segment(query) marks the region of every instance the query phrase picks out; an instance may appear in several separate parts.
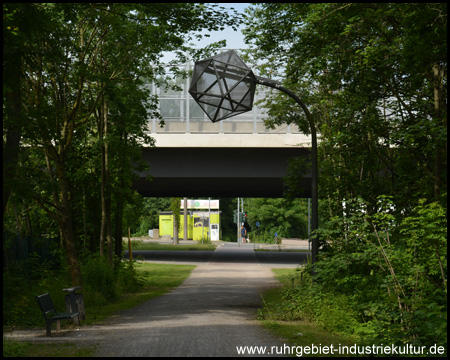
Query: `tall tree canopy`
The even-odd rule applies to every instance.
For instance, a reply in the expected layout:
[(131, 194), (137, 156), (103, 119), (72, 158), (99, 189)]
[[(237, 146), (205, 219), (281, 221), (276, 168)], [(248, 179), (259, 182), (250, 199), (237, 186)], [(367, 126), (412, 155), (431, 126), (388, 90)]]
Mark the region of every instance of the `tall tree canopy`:
[[(81, 283), (77, 253), (81, 238), (98, 236), (101, 254), (105, 241), (108, 246), (108, 257), (111, 264), (113, 243), (112, 216), (116, 218), (116, 254), (120, 253), (122, 216), (126, 197), (131, 199), (130, 186), (133, 172), (131, 164), (143, 143), (152, 146), (152, 141), (145, 133), (148, 116), (157, 117), (157, 99), (150, 97), (145, 84), (166, 73), (161, 58), (164, 51), (172, 51), (184, 56), (192, 39), (201, 37), (204, 30), (218, 30), (224, 26), (235, 26), (239, 18), (231, 15), (214, 5), (195, 3), (113, 3), (109, 4), (91, 3), (3, 3), (3, 67), (4, 83), (3, 160), (4, 166), (3, 209), (5, 214), (9, 197), (12, 192), (28, 209), (31, 199), (57, 223), (63, 247), (66, 251), (73, 284)], [(88, 231), (91, 221), (99, 220), (99, 225)], [(75, 228), (85, 229), (83, 235), (77, 234)]]
[[(321, 136), (321, 152), (320, 191), (322, 197), (332, 196), (341, 203), (344, 198), (359, 196), (373, 202), (379, 194), (386, 193), (394, 195), (399, 203), (406, 207), (410, 201), (416, 202), (421, 197), (446, 203), (447, 161), (447, 9), (446, 3), (408, 4), (401, 3), (279, 4), (258, 4), (250, 9), (245, 32), (247, 40), (254, 45), (252, 55), (262, 63), (260, 70), (263, 75), (282, 76), (285, 86), (302, 96), (312, 111)], [(293, 102), (281, 95), (276, 94), (267, 103), (271, 123), (295, 122), (307, 133), (309, 128), (302, 113)]]
[[(319, 154), (319, 196), (320, 200), (319, 235), (322, 245), (315, 268), (316, 282), (309, 288), (298, 288), (285, 296), (303, 313), (327, 314), (331, 318), (342, 310), (338, 300), (333, 307), (333, 299), (343, 299), (354, 314), (351, 321), (336, 321), (338, 331), (352, 322), (349, 333), (362, 336), (364, 340), (377, 343), (429, 345), (447, 342), (447, 129), (447, 3), (310, 3), (272, 3), (255, 5), (248, 12), (246, 38), (255, 45), (250, 54), (255, 57), (262, 75), (281, 76), (285, 86), (300, 95), (311, 110), (320, 135)], [(269, 116), (268, 124), (294, 123), (309, 133), (308, 123), (297, 105), (282, 95), (273, 93), (266, 101)], [(321, 301), (328, 304), (320, 309)], [(305, 170), (302, 163), (296, 168)]]

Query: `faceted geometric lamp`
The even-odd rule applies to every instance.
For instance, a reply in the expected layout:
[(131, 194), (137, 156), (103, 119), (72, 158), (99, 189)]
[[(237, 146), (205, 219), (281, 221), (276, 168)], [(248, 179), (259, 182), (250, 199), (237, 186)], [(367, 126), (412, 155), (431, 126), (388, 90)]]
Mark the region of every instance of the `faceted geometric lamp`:
[(207, 59), (196, 62), (194, 69), (189, 92), (213, 123), (248, 111), (252, 109), (256, 83), (255, 77), (251, 69), (247, 67), (234, 50), (231, 50)]
[[(295, 100), (301, 107), (305, 113), (311, 129), (311, 182), (312, 216), (311, 232), (318, 230), (318, 170), (316, 126), (311, 115), (301, 98), (288, 89), (282, 86), (280, 82), (254, 75), (252, 71), (240, 58), (233, 49), (207, 59), (196, 62), (194, 69), (189, 92), (213, 123), (251, 110), (252, 108), (256, 84), (263, 85), (280, 90)], [(313, 264), (317, 261), (318, 253), (318, 234), (312, 240), (312, 248), (311, 255)]]

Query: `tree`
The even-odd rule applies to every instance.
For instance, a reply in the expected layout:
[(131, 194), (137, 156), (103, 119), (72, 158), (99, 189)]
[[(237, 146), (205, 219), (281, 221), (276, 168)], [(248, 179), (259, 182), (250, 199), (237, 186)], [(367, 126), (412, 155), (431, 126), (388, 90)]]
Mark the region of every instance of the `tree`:
[(258, 220), (261, 225), (261, 231), (264, 238), (273, 240), (276, 231), (280, 237), (293, 238), (307, 238), (307, 202), (303, 199), (296, 199), (289, 201), (285, 199), (275, 199), (253, 198), (245, 200), (245, 210), (248, 216), (248, 221), (252, 229), (256, 229), (256, 223)]
[[(343, 4), (262, 4), (250, 9), (247, 20), (246, 39), (254, 42), (253, 56), (258, 59), (269, 59), (260, 69), (266, 75), (282, 75), (286, 86), (303, 97), (305, 102), (310, 105), (321, 136), (321, 143), (319, 147), (321, 168), (319, 181), (321, 197), (335, 198), (338, 205), (345, 198), (361, 196), (375, 204), (378, 194), (389, 193), (396, 197), (396, 203), (408, 209), (410, 200), (414, 203), (421, 197), (444, 202), (446, 191), (446, 69), (447, 65), (446, 32), (446, 4)], [(277, 94), (267, 101), (270, 117), (269, 124), (296, 123), (305, 133), (309, 132), (306, 120), (295, 104), (281, 95)]]
[(173, 214), (173, 241), (174, 245), (179, 243), (179, 239), (178, 235), (180, 222), (180, 208), (181, 198), (179, 197), (173, 197), (175, 198), (171, 198), (171, 205), (170, 207)]
[[(316, 293), (325, 298), (344, 298), (357, 313), (351, 333), (362, 335), (368, 342), (433, 345), (438, 340), (445, 345), (447, 336), (446, 220), (447, 212), (447, 99), (447, 5), (394, 3), (282, 4), (259, 4), (250, 9), (246, 29), (247, 39), (254, 42), (253, 57), (269, 60), (260, 69), (267, 75), (283, 75), (285, 86), (302, 96), (311, 109), (320, 134), (319, 155), (319, 194), (321, 201), (319, 235), (323, 246), (314, 267), (316, 280), (308, 292), (301, 288), (294, 290), (302, 299), (289, 299), (302, 306), (302, 313), (322, 313)], [(275, 94), (266, 103), (270, 117), (267, 124), (294, 123), (308, 133), (307, 121), (293, 103)], [(305, 171), (303, 164), (297, 164), (298, 170)]]
[[(141, 110), (155, 110), (154, 99), (146, 99), (146, 92), (141, 90), (143, 78), (149, 81), (165, 71), (160, 61), (161, 51), (187, 51), (186, 42), (203, 30), (216, 30), (225, 25), (234, 25), (238, 19), (204, 4), (53, 4), (36, 4), (4, 5), (4, 33), (8, 34), (4, 48), (4, 69), (13, 69), (4, 98), (6, 113), (4, 128), (9, 134), (3, 144), (9, 158), (4, 159), (8, 165), (4, 178), (15, 172), (20, 137), (36, 158), (26, 159), (27, 165), (36, 164), (39, 173), (45, 163), (47, 180), (43, 183), (30, 180), (28, 185), (30, 197), (57, 222), (74, 285), (81, 283), (74, 223), (79, 199), (75, 189), (88, 189), (80, 180), (90, 178), (88, 174), (80, 175), (79, 166), (82, 144), (95, 148), (93, 137), (97, 137), (100, 146), (103, 195), (103, 211), (102, 224), (106, 224), (101, 239), (107, 234), (110, 260), (112, 256), (112, 201), (116, 201), (116, 224), (119, 220), (124, 197), (120, 191), (112, 192), (112, 185), (129, 185), (132, 170), (131, 159), (125, 159), (145, 142), (151, 145), (151, 140), (144, 135), (145, 117)], [(27, 41), (26, 21), (33, 14), (39, 25), (31, 41)], [(118, 174), (118, 179), (112, 179), (111, 158), (114, 154), (117, 160), (115, 164), (127, 170), (127, 174)], [(122, 152), (112, 153), (110, 144), (119, 138)], [(123, 89), (131, 90), (139, 98), (131, 100), (124, 94)], [(4, 210), (12, 185), (8, 184), (4, 191)], [(119, 111), (121, 103), (129, 110), (129, 115)], [(22, 121), (25, 108), (27, 121)], [(83, 199), (87, 200), (88, 194), (84, 191)], [(121, 226), (116, 227), (116, 238)], [(130, 121), (124, 127), (123, 120)], [(21, 56), (29, 61), (20, 61)], [(87, 221), (83, 220), (85, 230)]]
[(46, 14), (36, 7), (18, 3), (3, 3), (3, 96), (4, 104), (3, 129), (4, 136), (3, 143), (3, 220), (6, 212), (6, 208), (16, 177), (16, 169), (19, 156), (20, 141), (22, 136), (22, 130), (26, 116), (22, 103), (22, 94), (21, 83), (24, 76), (24, 65), (33, 66), (28, 52), (36, 52), (35, 42), (48, 24), (46, 20)]

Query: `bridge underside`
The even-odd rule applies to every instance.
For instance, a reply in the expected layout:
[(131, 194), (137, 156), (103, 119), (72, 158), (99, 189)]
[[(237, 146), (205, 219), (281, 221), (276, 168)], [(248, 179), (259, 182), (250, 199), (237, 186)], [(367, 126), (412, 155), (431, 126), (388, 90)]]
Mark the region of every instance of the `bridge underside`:
[[(134, 188), (142, 195), (146, 197), (274, 197), (282, 197), (286, 189), (282, 178), (286, 176), (289, 160), (296, 157), (305, 157), (309, 155), (309, 149), (303, 148), (174, 148), (155, 147), (157, 148), (143, 148), (142, 156), (150, 165), (150, 171), (139, 173), (140, 178), (134, 182)], [(310, 197), (311, 179), (309, 174), (300, 180), (297, 186), (297, 197)]]

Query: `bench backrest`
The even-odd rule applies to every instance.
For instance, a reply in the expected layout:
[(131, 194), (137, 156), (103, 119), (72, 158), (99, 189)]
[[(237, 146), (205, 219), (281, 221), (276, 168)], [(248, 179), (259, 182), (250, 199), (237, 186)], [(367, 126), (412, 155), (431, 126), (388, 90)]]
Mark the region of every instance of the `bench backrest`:
[(45, 294), (37, 296), (36, 298), (37, 300), (43, 315), (46, 316), (48, 313), (53, 312), (57, 313), (57, 312), (52, 301), (50, 296), (49, 293), (45, 293)]

